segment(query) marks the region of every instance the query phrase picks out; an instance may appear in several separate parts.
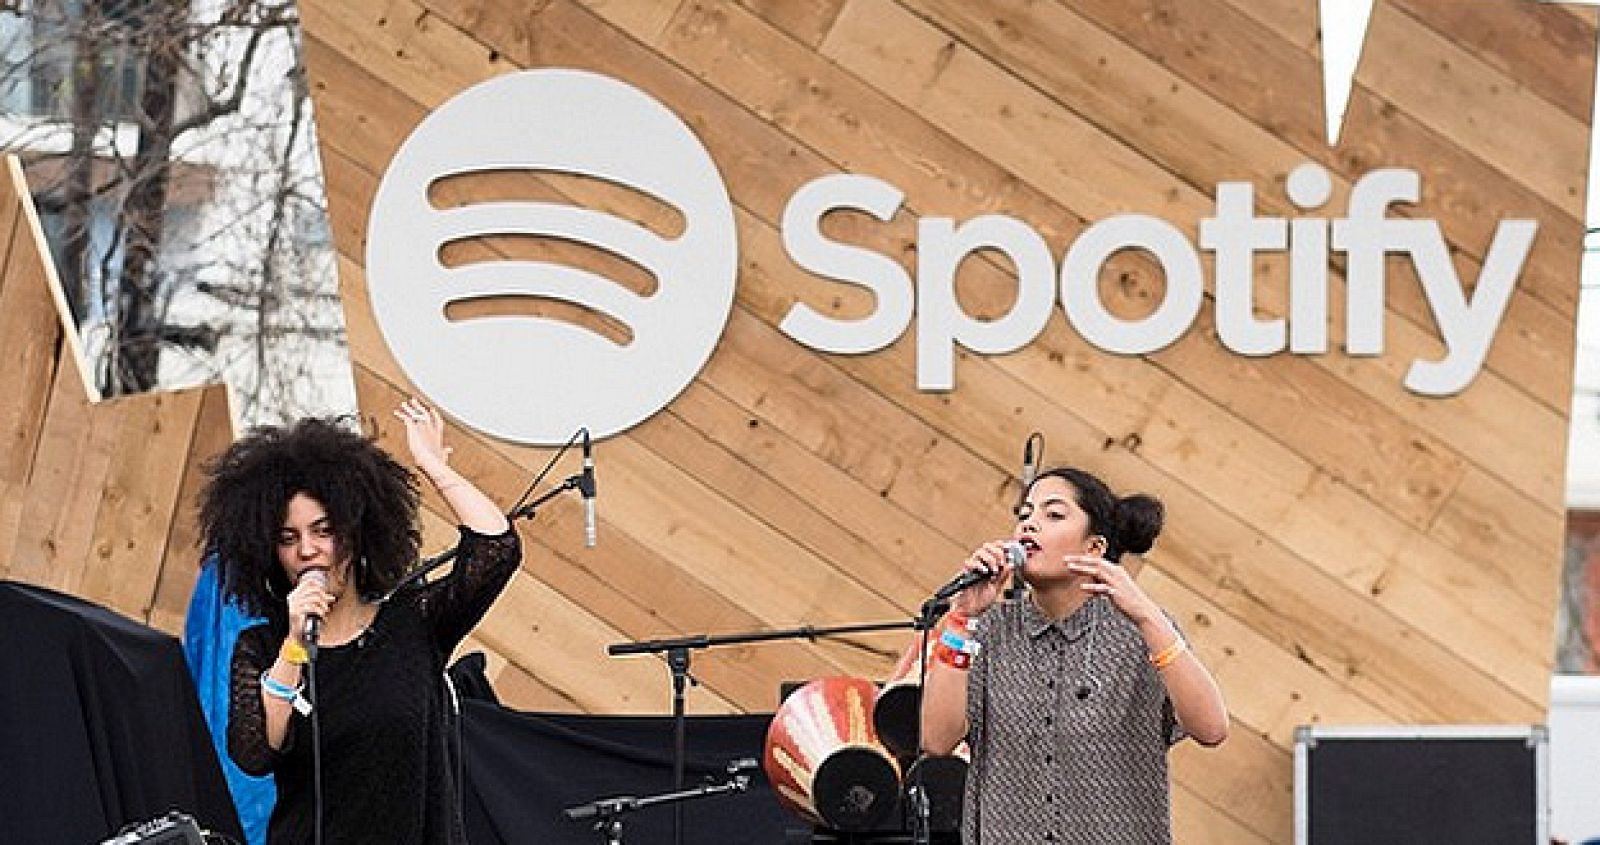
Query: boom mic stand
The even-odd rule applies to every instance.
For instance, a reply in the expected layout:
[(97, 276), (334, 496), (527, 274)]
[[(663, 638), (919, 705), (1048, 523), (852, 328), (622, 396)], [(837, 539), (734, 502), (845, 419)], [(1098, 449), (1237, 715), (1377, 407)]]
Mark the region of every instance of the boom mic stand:
[(605, 837), (607, 845), (623, 845), (623, 815), (660, 804), (670, 803), (681, 809), (681, 802), (727, 793), (747, 791), (751, 776), (742, 773), (754, 769), (758, 764), (754, 758), (744, 758), (728, 762), (726, 779), (720, 783), (709, 783), (694, 789), (680, 790), (643, 797), (623, 796), (601, 799), (585, 804), (567, 808), (563, 811), (569, 820), (577, 821), (596, 819), (592, 828)]
[[(569, 476), (560, 484), (529, 502), (523, 503), (527, 496), (539, 484), (554, 465), (581, 436), (588, 438), (587, 428), (579, 428), (559, 449), (518, 499), (518, 503), (506, 515), (508, 520), (514, 522), (518, 519), (533, 519), (539, 506), (565, 491), (582, 489), (585, 482), (583, 472)], [(438, 554), (424, 559), (415, 569), (404, 575), (396, 585), (381, 598), (386, 601), (402, 589), (441, 567), (455, 558), (460, 546), (453, 546)]]
[[(949, 602), (931, 598), (923, 603), (914, 624), (920, 635), (918, 646), (918, 700), (915, 749), (917, 761), (921, 761), (927, 755), (923, 743), (922, 720), (922, 696), (926, 694), (930, 633), (937, 621), (949, 609)], [(912, 817), (912, 842), (916, 845), (929, 845), (931, 838), (931, 804), (927, 791), (925, 780), (926, 765), (918, 765), (914, 782), (907, 791), (908, 800)]]
[[(665, 652), (673, 684), (673, 723), (674, 727), (673, 774), (674, 789), (683, 790), (685, 753), (685, 687), (693, 679), (689, 672), (691, 651), (718, 646), (790, 639), (814, 640), (819, 637), (917, 628), (919, 620), (822, 627), (807, 626), (777, 631), (753, 632), (714, 636), (702, 634), (679, 638), (619, 643), (608, 646), (607, 653), (612, 656), (621, 656)], [(681, 845), (683, 841), (682, 804), (674, 806), (674, 844)]]
[[(459, 543), (433, 556), (423, 559), (418, 566), (404, 576), (380, 599), (380, 603), (386, 602), (404, 588), (419, 581), (453, 560), (459, 553)], [(564, 492), (580, 489), (584, 474), (579, 473), (568, 477), (562, 482), (529, 502), (515, 506), (505, 515), (510, 523), (520, 519), (532, 520), (536, 516), (538, 507)], [(457, 735), (457, 766), (463, 765), (464, 749), (459, 740), (461, 712), (458, 700), (454, 704)], [(316, 711), (312, 711), (314, 761), (319, 761), (320, 743)], [(315, 704), (315, 671), (314, 662), (308, 665), (308, 689)], [(321, 790), (320, 785), (316, 788), (319, 804), (319, 819), (316, 826), (317, 842), (321, 843), (320, 800)], [(457, 789), (464, 783), (458, 771)], [(542, 472), (527, 492), (543, 478)], [(318, 778), (320, 782), (320, 762), (317, 762)], [(449, 679), (447, 674), (445, 680), (448, 685)], [(452, 689), (451, 698), (455, 701)]]
[[(433, 556), (423, 559), (417, 567), (403, 577), (381, 600), (386, 601), (402, 589), (444, 566), (455, 558), (459, 551), (459, 545), (449, 548)], [(514, 522), (519, 519), (532, 520), (537, 514), (537, 508), (551, 499), (567, 491), (579, 489), (582, 477), (581, 472), (568, 477), (559, 485), (550, 489), (530, 502), (515, 508), (507, 513), (507, 520)]]

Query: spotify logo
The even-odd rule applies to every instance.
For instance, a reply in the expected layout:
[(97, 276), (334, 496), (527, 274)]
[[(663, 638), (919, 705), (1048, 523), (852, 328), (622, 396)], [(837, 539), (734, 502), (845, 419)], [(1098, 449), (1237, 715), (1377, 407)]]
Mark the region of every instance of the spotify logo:
[[(366, 263), (371, 302), (384, 339), (407, 376), (432, 400), (475, 429), (513, 441), (544, 446), (561, 443), (580, 425), (602, 436), (624, 431), (665, 407), (701, 371), (721, 336), (733, 303), (738, 261), (732, 204), (713, 161), (693, 131), (655, 99), (616, 79), (582, 71), (546, 68), (501, 76), (469, 88), (430, 114), (401, 146), (376, 192), (369, 223)], [(604, 203), (569, 197), (562, 189), (604, 191)]]
[[(680, 119), (654, 98), (617, 79), (582, 71), (546, 69), (508, 75), (471, 87), (428, 116), (403, 144), (378, 189), (369, 224), (367, 262), (371, 300), (384, 336), (405, 373), (439, 406), (479, 430), (515, 441), (552, 446), (583, 425), (601, 437), (624, 431), (666, 407), (700, 372), (717, 344), (733, 305), (738, 262), (735, 226), (728, 189), (703, 145)], [(1218, 182), (1213, 215), (1199, 220), (1197, 239), (1171, 221), (1128, 212), (1089, 222), (1072, 242), (1057, 248), (1028, 222), (997, 213), (961, 220), (934, 214), (918, 216), (912, 267), (893, 255), (828, 237), (821, 222), (836, 211), (860, 212), (888, 224), (906, 200), (900, 187), (865, 174), (839, 173), (816, 176), (793, 191), (778, 224), (786, 254), (798, 270), (873, 294), (873, 312), (845, 319), (796, 300), (777, 327), (788, 339), (824, 354), (869, 354), (885, 349), (915, 328), (915, 379), (919, 391), (954, 391), (958, 349), (993, 355), (1016, 351), (1039, 337), (1057, 306), (1085, 342), (1111, 355), (1145, 355), (1160, 351), (1191, 330), (1210, 300), (1218, 342), (1236, 355), (1327, 355), (1339, 339), (1347, 356), (1383, 355), (1390, 268), (1398, 259), (1410, 260), (1439, 334), (1440, 355), (1411, 360), (1403, 385), (1420, 396), (1455, 396), (1480, 373), (1538, 232), (1537, 220), (1499, 220), (1475, 280), (1461, 279), (1438, 221), (1393, 212), (1423, 200), (1422, 175), (1404, 167), (1377, 168), (1352, 179), (1342, 216), (1333, 205), (1332, 177), (1319, 163), (1305, 162), (1283, 180), (1295, 217), (1260, 214), (1252, 182)], [(1007, 314), (983, 320), (965, 311), (954, 292), (961, 264), (982, 249), (1002, 252), (1015, 268), (1016, 299)], [(1099, 280), (1112, 256), (1130, 250), (1149, 254), (1164, 277), (1163, 293), (1148, 315), (1121, 317), (1103, 303)], [(1260, 257), (1286, 253), (1287, 276), (1256, 277)], [(1282, 315), (1261, 313), (1256, 296), (1279, 285)], [(1329, 268), (1337, 254), (1344, 263), (1343, 304)], [(1342, 304), (1344, 337), (1333, 337), (1331, 313)]]

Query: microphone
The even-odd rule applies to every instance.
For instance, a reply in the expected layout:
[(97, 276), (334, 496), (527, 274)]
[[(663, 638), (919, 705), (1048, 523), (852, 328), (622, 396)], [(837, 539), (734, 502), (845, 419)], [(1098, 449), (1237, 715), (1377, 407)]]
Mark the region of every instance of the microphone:
[[(313, 648), (317, 645), (322, 619), (320, 614), (308, 614), (305, 619), (303, 637), (307, 645)], [(324, 591), (327, 586), (327, 576), (325, 570), (318, 568), (303, 571), (298, 578), (298, 582), (302, 582), (313, 578)]]
[(582, 471), (578, 484), (579, 490), (584, 500), (585, 521), (584, 525), (585, 539), (585, 546), (589, 548), (595, 547), (597, 538), (596, 509), (595, 499), (596, 493), (591, 437), (587, 429), (583, 430), (582, 452), (583, 456)]
[[(987, 570), (967, 570), (936, 591), (932, 598), (935, 603), (947, 600), (971, 586), (994, 577), (998, 572)], [(1014, 570), (1020, 570), (1026, 562), (1026, 549), (1021, 542), (1013, 540), (1003, 543), (1007, 562)]]
[[(1020, 518), (1023, 511), (1028, 492), (1039, 476), (1039, 466), (1038, 459), (1042, 457), (1043, 449), (1043, 435), (1037, 431), (1032, 433), (1026, 438), (1022, 461), (1019, 492), (1014, 511)], [(1021, 566), (1016, 566), (1011, 583), (1006, 590), (1005, 595), (1006, 600), (1014, 600), (1020, 597), (1025, 588), (1021, 572)], [(1038, 441), (1037, 454), (1035, 450), (1035, 441)]]
[(1026, 438), (1020, 480), (1024, 495), (1038, 477), (1038, 464), (1036, 460), (1034, 441), (1036, 437), (1043, 441), (1037, 432)]

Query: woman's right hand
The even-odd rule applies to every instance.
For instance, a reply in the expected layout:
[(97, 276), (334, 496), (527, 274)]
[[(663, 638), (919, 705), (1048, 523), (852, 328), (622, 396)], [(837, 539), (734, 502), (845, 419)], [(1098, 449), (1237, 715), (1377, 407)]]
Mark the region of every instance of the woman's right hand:
[(312, 615), (325, 618), (331, 607), (333, 600), (331, 594), (327, 590), (327, 576), (320, 568), (303, 573), (287, 598), (289, 622), (289, 635), (305, 645), (304, 638), (306, 618)]
[(964, 571), (981, 571), (994, 573), (993, 577), (977, 582), (954, 596), (951, 601), (952, 610), (970, 618), (988, 609), (997, 599), (1011, 575), (1012, 568), (1008, 561), (1006, 550), (1006, 541), (997, 540), (985, 543), (973, 551), (965, 561), (963, 567)]

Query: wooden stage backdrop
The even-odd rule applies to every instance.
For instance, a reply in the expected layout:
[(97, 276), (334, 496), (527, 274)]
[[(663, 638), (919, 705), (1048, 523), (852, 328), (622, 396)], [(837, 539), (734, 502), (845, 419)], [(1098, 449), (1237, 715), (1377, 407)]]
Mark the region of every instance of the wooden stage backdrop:
[[(608, 713), (668, 711), (668, 671), (657, 659), (607, 659), (605, 644), (639, 637), (901, 619), (953, 571), (972, 544), (1007, 532), (1021, 442), (1034, 428), (1046, 433), (1050, 461), (1076, 463), (1166, 500), (1172, 518), (1140, 580), (1181, 622), (1225, 689), (1235, 724), (1225, 747), (1176, 751), (1176, 832), (1181, 843), (1290, 842), (1292, 730), (1302, 723), (1536, 723), (1544, 718), (1562, 541), (1563, 481), (1596, 30), (1594, 13), (1524, 0), (1384, 0), (1377, 5), (1340, 145), (1325, 143), (1316, 4), (1307, 0), (749, 0), (740, 3), (468, 0), (302, 0), (304, 35), (360, 402), (388, 445), (402, 448), (386, 411), (412, 390), (375, 328), (364, 278), (365, 229), (375, 188), (401, 141), (428, 112), (476, 82), (527, 67), (584, 67), (645, 89), (694, 127), (720, 167), (736, 207), (741, 255), (736, 310), (706, 369), (663, 413), (599, 445), (600, 547), (584, 549), (577, 501), (557, 500), (524, 530), (530, 553), (513, 585), (476, 634), (503, 697), (517, 707)], [(1220, 181), (1252, 181), (1259, 213), (1293, 217), (1283, 177), (1308, 159), (1332, 173), (1335, 195), (1319, 216), (1342, 215), (1352, 181), (1380, 166), (1412, 167), (1423, 175), (1423, 202), (1398, 213), (1438, 219), (1462, 278), (1476, 279), (1498, 220), (1534, 218), (1540, 230), (1483, 371), (1466, 391), (1446, 399), (1412, 395), (1400, 383), (1412, 358), (1435, 359), (1443, 347), (1408, 260), (1390, 260), (1384, 356), (1343, 354), (1343, 256), (1332, 262), (1333, 353), (1242, 358), (1217, 343), (1209, 300), (1196, 327), (1171, 347), (1146, 357), (1115, 357), (1090, 347), (1057, 312), (1040, 338), (1009, 356), (960, 356), (953, 393), (917, 392), (911, 334), (875, 355), (818, 355), (775, 328), (797, 300), (832, 315), (861, 316), (873, 308), (866, 294), (795, 269), (776, 229), (789, 195), (812, 178), (841, 171), (880, 177), (905, 191), (906, 205), (889, 224), (836, 214), (828, 233), (915, 262), (916, 217), (1009, 213), (1036, 226), (1057, 254), (1090, 222), (1130, 210), (1169, 219), (1194, 238)], [(209, 391), (133, 401), (110, 413), (71, 393), (59, 341), (29, 334), (30, 367), (0, 371), (7, 399), (0, 528), (12, 575), (58, 583), (174, 629), (194, 554), (182, 551), (191, 455), (217, 445), (207, 419), (224, 420)], [(769, 711), (781, 681), (837, 673), (882, 677), (904, 639), (880, 634), (830, 642), (761, 644), (697, 654), (692, 712)], [(454, 430), (458, 465), (508, 505), (551, 453)], [(558, 197), (643, 217), (647, 211), (589, 181), (520, 175), (461, 182), (462, 196)], [(959, 300), (974, 315), (1004, 314), (1016, 292), (1009, 263), (990, 254), (961, 265)], [(1102, 292), (1124, 314), (1145, 313), (1164, 283), (1148, 258), (1124, 253), (1102, 277)], [(1284, 314), (1283, 260), (1261, 259), (1260, 311)], [(1, 337), (10, 353), (19, 320), (8, 270)], [(426, 498), (429, 544), (449, 542), (439, 498)], [(494, 377), (515, 390), (514, 371), (551, 362), (511, 361)], [(517, 245), (489, 240), (477, 248), (510, 255)]]
[(82, 373), (82, 352), (60, 315), (65, 309), (36, 214), (27, 195), (20, 163), (13, 157), (0, 158), (0, 363), (0, 549), (0, 577), (30, 582), (79, 595), (176, 634), (180, 633), (199, 562), (191, 505), (201, 480), (200, 463), (230, 442), (232, 434), (225, 387), (217, 386), (100, 402)]

